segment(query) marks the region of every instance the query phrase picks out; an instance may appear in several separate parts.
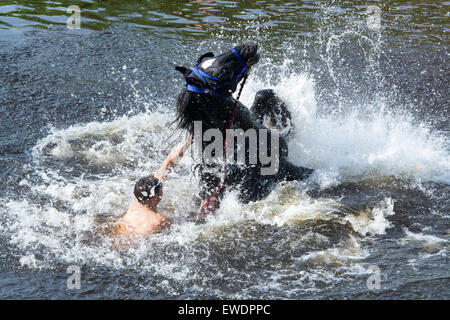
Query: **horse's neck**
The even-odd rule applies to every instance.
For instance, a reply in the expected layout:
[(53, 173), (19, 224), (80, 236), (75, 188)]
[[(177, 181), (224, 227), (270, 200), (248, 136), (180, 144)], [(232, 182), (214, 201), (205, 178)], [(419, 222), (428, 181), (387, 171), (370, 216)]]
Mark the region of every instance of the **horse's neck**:
[(217, 127), (220, 129), (225, 129), (223, 122), (228, 123), (229, 119), (230, 119), (232, 114), (232, 110), (234, 106), (234, 101), (231, 95), (227, 99), (223, 99), (218, 97), (212, 97), (215, 99), (210, 99), (204, 103), (204, 106), (209, 109), (205, 109), (205, 115), (210, 119), (203, 119), (206, 120), (210, 120), (204, 125), (209, 128)]

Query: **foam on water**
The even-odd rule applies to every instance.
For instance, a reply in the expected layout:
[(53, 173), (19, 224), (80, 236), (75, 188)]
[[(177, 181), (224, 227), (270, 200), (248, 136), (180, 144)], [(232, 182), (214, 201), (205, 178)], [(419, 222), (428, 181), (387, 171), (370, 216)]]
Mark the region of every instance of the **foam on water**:
[[(74, 156), (73, 148), (70, 142), (77, 139), (82, 141), (81, 150), (77, 153), (89, 162), (109, 166), (116, 166), (122, 164), (125, 159), (132, 159), (138, 156), (145, 156), (142, 148), (143, 144), (151, 142), (153, 146), (161, 147), (166, 137), (167, 131), (166, 127), (170, 120), (169, 115), (165, 113), (155, 112), (150, 114), (142, 113), (132, 117), (124, 116), (116, 120), (109, 122), (93, 122), (83, 125), (75, 125), (65, 129), (52, 129), (47, 137), (39, 141), (33, 149), (34, 160), (39, 161), (42, 156), (46, 155), (45, 148), (51, 145), (50, 150), (47, 152), (56, 159), (70, 158)], [(112, 143), (115, 138), (120, 140), (120, 143)]]
[(449, 245), (448, 247), (449, 240), (421, 232), (415, 233), (410, 231), (406, 228), (402, 228), (406, 236), (398, 241), (401, 245), (413, 247), (419, 249), (419, 253), (412, 258), (408, 259), (409, 265), (416, 269), (421, 262), (436, 258), (442, 257), (447, 258)]
[(393, 227), (391, 224), (386, 218), (396, 213), (393, 211), (394, 204), (391, 198), (386, 198), (369, 212), (367, 211), (360, 212), (359, 215), (347, 215), (342, 219), (351, 223), (353, 230), (354, 230), (363, 236), (370, 235), (376, 235), (385, 234), (387, 228)]
[(339, 246), (331, 248), (324, 250), (313, 251), (299, 258), (303, 262), (307, 262), (318, 265), (324, 265), (341, 266), (346, 265), (352, 262), (361, 260), (369, 256), (368, 250), (364, 249), (360, 243), (354, 237), (350, 236), (345, 242), (339, 244)]
[(246, 86), (243, 93), (243, 100), (250, 106), (255, 93), (264, 88), (273, 88), (287, 104), (293, 116), (294, 134), (289, 143), (290, 151), (289, 157), (295, 164), (317, 169), (316, 176), (324, 187), (347, 181), (358, 181), (365, 178), (394, 176), (403, 179), (413, 179), (450, 184), (450, 154), (446, 137), (434, 131), (424, 123), (418, 123), (408, 114), (393, 114), (386, 111), (382, 102), (377, 105), (361, 105), (350, 113), (342, 115), (318, 115), (316, 101), (314, 97), (314, 80), (306, 74), (292, 74), (285, 77), (274, 86), (269, 79), (251, 79), (250, 85)]
[(410, 244), (410, 243), (422, 246), (426, 251), (434, 251), (444, 246), (449, 240), (441, 238), (432, 235), (428, 235), (421, 233), (414, 233), (410, 231), (405, 227), (404, 230), (406, 237), (400, 240), (403, 245)]

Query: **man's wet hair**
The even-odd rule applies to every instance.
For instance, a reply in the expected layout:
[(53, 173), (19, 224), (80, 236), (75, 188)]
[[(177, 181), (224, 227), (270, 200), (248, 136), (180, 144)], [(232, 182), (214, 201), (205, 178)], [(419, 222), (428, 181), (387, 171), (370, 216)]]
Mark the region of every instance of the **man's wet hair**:
[(160, 180), (152, 176), (147, 176), (140, 179), (136, 182), (134, 190), (134, 194), (139, 203), (144, 204), (148, 204), (153, 198), (159, 194), (161, 185), (160, 184)]

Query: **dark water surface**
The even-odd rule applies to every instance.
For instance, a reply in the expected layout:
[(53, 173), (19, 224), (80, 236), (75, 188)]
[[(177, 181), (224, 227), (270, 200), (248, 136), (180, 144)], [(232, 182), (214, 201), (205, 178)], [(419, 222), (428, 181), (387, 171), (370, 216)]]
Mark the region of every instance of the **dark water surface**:
[[(199, 1), (0, 1), (0, 298), (76, 298), (187, 299), (210, 298), (339, 299), (449, 299), (450, 277), (448, 252), (450, 230), (449, 21), (450, 1)], [(188, 223), (146, 239), (136, 239), (120, 245), (105, 230), (105, 222), (123, 213), (132, 199), (134, 180), (158, 167), (172, 145), (166, 140), (173, 133), (174, 101), (184, 82), (173, 68), (174, 64), (192, 66), (200, 54), (209, 51), (220, 52), (245, 40), (259, 43), (262, 57), (244, 89), (242, 101), (249, 106), (256, 91), (270, 86), (286, 101), (294, 116), (295, 132), (289, 143), (292, 162), (317, 169), (310, 182), (281, 184), (267, 199), (248, 205), (239, 204), (231, 193), (218, 213), (202, 226)], [(168, 180), (160, 210), (173, 217), (195, 209), (192, 196), (199, 190), (187, 156)], [(81, 10), (81, 29), (67, 28), (68, 6), (77, 4)], [(68, 266), (81, 267), (81, 289), (67, 289)], [(374, 269), (380, 271), (380, 288), (372, 288), (366, 284)], [(378, 6), (380, 14), (379, 25), (373, 11), (367, 12), (368, 6)]]

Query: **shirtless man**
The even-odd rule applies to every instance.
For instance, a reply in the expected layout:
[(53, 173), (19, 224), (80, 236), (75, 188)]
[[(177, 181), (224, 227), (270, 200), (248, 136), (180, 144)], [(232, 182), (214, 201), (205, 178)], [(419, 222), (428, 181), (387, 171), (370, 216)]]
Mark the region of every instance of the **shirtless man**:
[(169, 168), (174, 167), (190, 143), (190, 139), (174, 151), (170, 153), (163, 163), (158, 174), (153, 175), (142, 178), (136, 183), (134, 190), (134, 194), (136, 198), (131, 204), (127, 212), (122, 219), (127, 233), (131, 232), (135, 234), (150, 234), (162, 231), (166, 229), (172, 224), (172, 220), (165, 215), (157, 212), (157, 206), (161, 200), (163, 193), (162, 181)]

